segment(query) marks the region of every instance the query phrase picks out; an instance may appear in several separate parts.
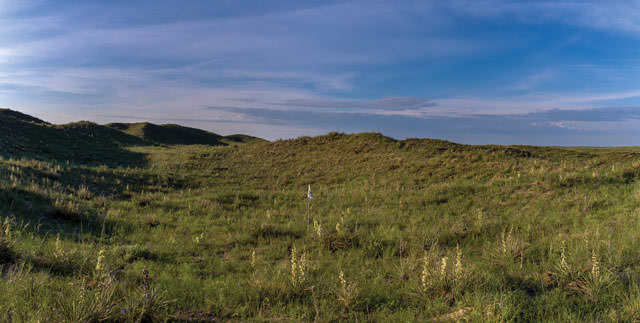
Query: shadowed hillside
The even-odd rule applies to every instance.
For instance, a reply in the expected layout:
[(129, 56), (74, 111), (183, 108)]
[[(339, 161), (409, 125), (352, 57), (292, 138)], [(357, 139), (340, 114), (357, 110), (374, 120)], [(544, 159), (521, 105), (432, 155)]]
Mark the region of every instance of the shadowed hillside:
[(144, 122), (145, 123), (115, 123), (107, 124), (107, 126), (148, 141), (159, 144), (168, 145), (195, 145), (193, 144), (216, 146), (228, 144), (223, 141), (224, 137), (217, 134), (194, 128), (171, 124), (158, 125)]
[(32, 117), (10, 110), (0, 110), (0, 153), (5, 157), (22, 157), (53, 160), (92, 165), (98, 165), (103, 164), (111, 166), (122, 165), (141, 165), (144, 161), (144, 155), (124, 150), (124, 146), (149, 145), (150, 143), (117, 130), (86, 121), (60, 125), (53, 125)]
[(24, 114), (20, 112), (8, 109), (0, 109), (0, 118), (4, 120), (13, 120), (17, 122), (27, 122), (41, 124), (48, 124), (48, 123), (44, 121), (29, 115)]
[(224, 141), (228, 143), (248, 143), (263, 142), (267, 142), (264, 139), (252, 136), (241, 134), (234, 134), (232, 135), (224, 136), (223, 142)]
[(149, 123), (136, 123), (132, 124), (120, 123), (109, 124), (105, 126), (85, 121), (59, 125), (54, 125), (34, 117), (15, 111), (7, 109), (0, 109), (0, 156), (17, 158), (22, 157), (72, 162), (77, 164), (119, 166), (139, 166), (145, 163), (144, 154), (135, 153), (125, 148), (133, 146), (162, 145), (197, 145), (224, 146), (230, 144), (240, 144), (265, 141), (259, 138), (245, 135), (234, 135), (225, 137), (203, 130), (175, 125), (156, 125)]

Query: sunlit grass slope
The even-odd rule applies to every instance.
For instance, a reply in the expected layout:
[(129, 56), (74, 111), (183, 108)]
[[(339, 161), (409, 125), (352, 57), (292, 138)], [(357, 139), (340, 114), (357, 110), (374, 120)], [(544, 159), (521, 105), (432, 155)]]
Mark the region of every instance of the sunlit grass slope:
[[(20, 120), (21, 132), (1, 133), (3, 143), (0, 164), (0, 262), (4, 265), (0, 282), (0, 316), (15, 321), (189, 321), (382, 321), (386, 322), (461, 321), (631, 321), (640, 319), (640, 245), (638, 234), (640, 215), (640, 148), (603, 149), (514, 146), (471, 146), (430, 139), (395, 140), (375, 133), (329, 135), (271, 142), (259, 141), (225, 146), (193, 145), (154, 145), (137, 137), (130, 142), (119, 141), (114, 153), (123, 153), (121, 163), (98, 164), (38, 150), (35, 129), (50, 131), (67, 127), (49, 125), (37, 120)], [(82, 145), (85, 156), (102, 156), (98, 145)], [(14, 142), (24, 142), (22, 150), (10, 150)], [(309, 183), (313, 191), (313, 200), (306, 200)]]

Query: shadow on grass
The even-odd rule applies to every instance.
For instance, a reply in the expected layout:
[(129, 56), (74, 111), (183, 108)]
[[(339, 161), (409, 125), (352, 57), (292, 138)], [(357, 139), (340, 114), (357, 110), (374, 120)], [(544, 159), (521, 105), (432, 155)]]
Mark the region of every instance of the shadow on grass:
[(16, 221), (17, 228), (24, 233), (30, 233), (43, 237), (51, 233), (65, 235), (71, 235), (91, 241), (109, 237), (117, 228), (121, 229), (128, 224), (106, 218), (101, 211), (83, 203), (71, 200), (52, 200), (46, 196), (19, 188), (5, 188), (0, 190), (0, 212)]
[[(132, 192), (138, 192), (143, 190), (151, 194), (156, 190), (181, 188), (186, 186), (186, 181), (167, 176), (155, 175), (122, 169), (117, 169), (98, 167), (90, 168), (76, 165), (62, 166), (58, 164), (46, 164), (45, 168), (50, 168), (42, 171), (43, 167), (32, 162), (23, 162), (17, 161), (5, 169), (4, 173), (9, 177), (15, 178), (13, 184), (17, 185), (30, 182), (45, 187), (55, 186), (55, 190), (64, 194), (75, 196), (81, 199), (88, 200), (103, 196), (112, 199), (129, 199)], [(4, 172), (0, 170), (0, 176)]]
[(5, 130), (0, 135), (0, 157), (17, 159), (24, 158), (94, 166), (105, 165), (109, 167), (140, 167), (146, 165), (145, 155), (127, 150), (126, 146), (146, 146), (153, 144), (139, 138), (108, 127), (89, 122), (81, 122), (63, 125), (53, 125), (0, 115), (0, 127)]

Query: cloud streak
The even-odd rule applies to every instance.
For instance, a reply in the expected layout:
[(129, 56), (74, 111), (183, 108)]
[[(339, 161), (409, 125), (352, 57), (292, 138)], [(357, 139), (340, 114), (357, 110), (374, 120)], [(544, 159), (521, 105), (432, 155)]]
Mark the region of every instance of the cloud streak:
[(538, 24), (550, 21), (598, 29), (630, 33), (640, 36), (640, 4), (636, 1), (616, 1), (604, 2), (595, 0), (579, 1), (538, 1), (532, 2), (528, 1), (486, 0), (477, 1), (467, 0), (455, 0), (450, 2), (452, 9), (470, 16), (489, 18), (513, 17), (526, 23)]

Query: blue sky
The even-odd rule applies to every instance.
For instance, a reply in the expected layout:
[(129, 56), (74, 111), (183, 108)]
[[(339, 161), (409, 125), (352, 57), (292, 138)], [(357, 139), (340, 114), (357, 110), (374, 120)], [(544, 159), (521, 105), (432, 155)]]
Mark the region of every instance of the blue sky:
[(640, 145), (640, 1), (511, 1), (489, 0), (416, 1), (299, 1), (287, 0), (257, 1), (221, 0), (162, 1), (87, 0), (83, 1), (0, 0), (0, 106), (15, 109), (58, 124), (75, 120), (174, 123), (202, 128), (223, 134), (244, 133), (270, 139), (322, 134), (331, 131), (355, 132), (378, 131), (395, 138), (432, 137), (473, 144), (592, 145), (603, 146)]

